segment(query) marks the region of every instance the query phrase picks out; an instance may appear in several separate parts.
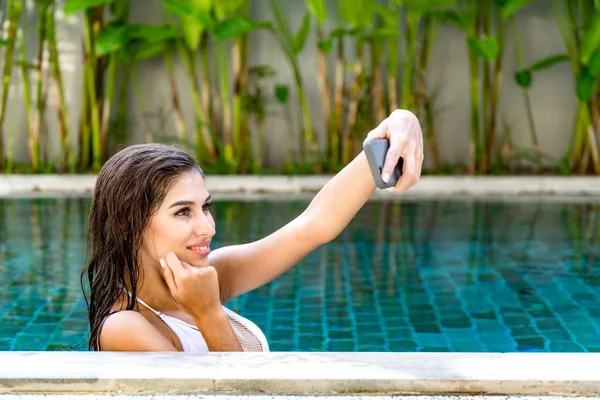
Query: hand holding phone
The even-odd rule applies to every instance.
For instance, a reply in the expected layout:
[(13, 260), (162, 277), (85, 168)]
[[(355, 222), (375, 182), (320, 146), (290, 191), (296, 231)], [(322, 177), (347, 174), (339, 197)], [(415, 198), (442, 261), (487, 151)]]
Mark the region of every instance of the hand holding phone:
[(363, 148), (365, 152), (372, 175), (378, 188), (382, 189), (394, 187), (402, 175), (403, 163), (403, 159), (400, 158), (391, 175), (387, 183), (382, 180), (382, 171), (388, 150), (389, 150), (389, 141), (387, 138), (379, 139), (367, 139), (363, 143)]

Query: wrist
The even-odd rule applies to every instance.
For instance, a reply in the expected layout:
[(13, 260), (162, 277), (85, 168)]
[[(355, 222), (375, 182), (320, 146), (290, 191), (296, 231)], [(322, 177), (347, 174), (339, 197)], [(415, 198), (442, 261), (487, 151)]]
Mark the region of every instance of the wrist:
[(205, 326), (213, 326), (220, 323), (224, 322), (228, 323), (227, 316), (222, 307), (218, 307), (210, 310), (205, 310), (201, 313), (193, 314), (192, 317), (198, 328), (201, 329)]

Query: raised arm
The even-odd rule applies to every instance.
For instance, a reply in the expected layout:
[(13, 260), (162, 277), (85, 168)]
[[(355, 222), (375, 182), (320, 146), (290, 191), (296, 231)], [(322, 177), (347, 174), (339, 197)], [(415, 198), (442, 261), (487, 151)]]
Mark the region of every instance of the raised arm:
[[(318, 193), (304, 212), (285, 226), (268, 236), (255, 242), (227, 247), (215, 250), (210, 256), (210, 261), (218, 273), (221, 298), (223, 302), (263, 285), (280, 276), (321, 245), (330, 241), (339, 235), (370, 197), (376, 188), (365, 154), (361, 152), (358, 156), (328, 182)], [(401, 156), (404, 160), (403, 175), (393, 190), (400, 193), (418, 182), (423, 158), (422, 149), (422, 133), (417, 119), (411, 112), (397, 110), (379, 126), (368, 134), (369, 138), (389, 138), (390, 148), (382, 172), (383, 177), (390, 174)]]

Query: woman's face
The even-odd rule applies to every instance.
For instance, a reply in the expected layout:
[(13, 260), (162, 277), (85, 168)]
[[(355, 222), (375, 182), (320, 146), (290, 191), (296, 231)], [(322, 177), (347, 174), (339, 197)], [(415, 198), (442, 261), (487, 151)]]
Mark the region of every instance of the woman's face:
[(176, 181), (167, 193), (163, 202), (155, 215), (151, 217), (150, 222), (143, 235), (143, 240), (141, 250), (141, 259), (143, 263), (154, 263), (159, 266), (159, 258), (165, 258), (168, 253), (172, 252), (181, 260), (193, 266), (207, 266), (211, 240), (215, 233), (215, 223), (210, 211), (211, 200), (205, 185), (203, 177), (196, 170), (184, 174)]

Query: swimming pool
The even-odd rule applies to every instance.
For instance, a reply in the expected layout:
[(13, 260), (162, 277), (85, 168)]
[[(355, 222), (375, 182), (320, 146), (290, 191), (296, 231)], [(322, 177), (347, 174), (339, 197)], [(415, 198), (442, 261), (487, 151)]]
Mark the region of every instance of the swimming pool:
[[(265, 331), (273, 351), (367, 351), (600, 352), (600, 265), (598, 260), (599, 206), (596, 202), (451, 199), (406, 199), (402, 201), (374, 201), (367, 204), (338, 238), (314, 252), (296, 267), (272, 283), (230, 302), (228, 306), (256, 322)], [(0, 198), (0, 351), (37, 350), (86, 350), (87, 329), (85, 303), (80, 292), (79, 275), (85, 252), (85, 225), (89, 198)], [(275, 230), (302, 211), (309, 200), (268, 201), (216, 201), (217, 234), (214, 247), (257, 239)]]

